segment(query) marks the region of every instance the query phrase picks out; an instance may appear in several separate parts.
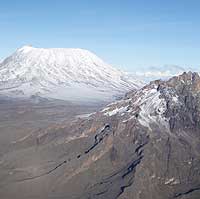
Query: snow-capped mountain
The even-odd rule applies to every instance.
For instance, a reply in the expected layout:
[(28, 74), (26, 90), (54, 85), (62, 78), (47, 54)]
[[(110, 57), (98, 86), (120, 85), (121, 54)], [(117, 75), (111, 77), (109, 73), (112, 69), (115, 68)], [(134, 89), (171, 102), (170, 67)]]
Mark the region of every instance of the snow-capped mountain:
[(94, 54), (86, 50), (80, 49), (73, 49), (51, 48), (53, 49), (36, 48), (29, 46), (24, 46), (16, 51), (16, 52), (4, 60), (0, 65), (0, 93), (9, 96), (28, 97), (34, 95), (38, 95), (44, 97), (49, 97), (61, 99), (97, 99), (106, 100), (110, 99), (114, 96), (118, 96), (130, 90), (140, 87), (143, 83), (132, 76), (111, 66), (103, 61)]

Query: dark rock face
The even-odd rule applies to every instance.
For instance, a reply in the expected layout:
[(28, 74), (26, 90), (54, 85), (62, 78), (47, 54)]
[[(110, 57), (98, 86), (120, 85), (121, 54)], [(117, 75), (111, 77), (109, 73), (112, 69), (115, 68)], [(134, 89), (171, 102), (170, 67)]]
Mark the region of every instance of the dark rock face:
[(189, 72), (177, 77), (174, 77), (167, 81), (155, 81), (138, 91), (130, 92), (121, 100), (109, 105), (101, 111), (86, 117), (78, 118), (69, 124), (59, 125), (43, 129), (39, 132), (35, 132), (23, 139), (17, 141), (12, 145), (12, 150), (1, 158), (0, 168), (1, 172), (0, 195), (4, 199), (15, 198), (40, 198), (99, 199), (168, 199), (173, 198), (200, 199), (200, 78), (198, 74)]

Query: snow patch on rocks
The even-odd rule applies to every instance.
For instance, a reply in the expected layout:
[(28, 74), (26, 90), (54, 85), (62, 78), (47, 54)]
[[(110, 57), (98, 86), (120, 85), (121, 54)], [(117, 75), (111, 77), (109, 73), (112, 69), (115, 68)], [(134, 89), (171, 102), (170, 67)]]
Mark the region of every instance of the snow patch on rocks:
[(127, 110), (128, 106), (124, 106), (126, 107), (115, 108), (114, 110), (105, 112), (104, 115), (109, 116), (113, 116), (113, 115), (125, 113)]
[(179, 100), (177, 95), (172, 90), (168, 89), (160, 90), (157, 84), (151, 84), (131, 94), (126, 98), (122, 100), (112, 103), (102, 110), (103, 115), (107, 116), (111, 116), (116, 115), (119, 117), (123, 117), (123, 122), (127, 122), (133, 119), (137, 119), (139, 123), (143, 126), (147, 127), (148, 129), (152, 130), (151, 125), (155, 124), (167, 130), (169, 130), (169, 119), (165, 117), (165, 114), (167, 110), (167, 100), (169, 100), (173, 103), (179, 103)]
[(163, 126), (167, 126), (166, 120), (163, 116), (163, 115), (166, 110), (166, 103), (165, 99), (161, 98), (161, 93), (155, 88), (152, 89), (143, 91), (143, 95), (140, 97), (136, 103), (138, 107), (139, 106), (141, 110), (140, 110), (138, 119), (141, 124), (142, 125), (148, 127), (150, 130), (150, 123), (159, 122), (159, 123), (165, 125)]

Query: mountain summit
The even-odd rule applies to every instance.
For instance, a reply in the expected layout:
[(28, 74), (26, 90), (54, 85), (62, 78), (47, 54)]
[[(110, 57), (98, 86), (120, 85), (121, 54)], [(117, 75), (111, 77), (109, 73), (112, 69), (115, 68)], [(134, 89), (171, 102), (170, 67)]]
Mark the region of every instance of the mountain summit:
[(109, 99), (116, 95), (120, 95), (129, 90), (140, 87), (142, 83), (138, 80), (124, 72), (116, 69), (103, 61), (94, 54), (87, 50), (79, 49), (49, 48), (51, 49), (35, 48), (31, 46), (24, 46), (16, 51), (16, 52), (4, 60), (0, 65), (0, 87), (1, 93), (11, 96), (15, 96), (25, 97), (33, 95), (37, 95), (62, 99), (85, 98), (90, 98)]

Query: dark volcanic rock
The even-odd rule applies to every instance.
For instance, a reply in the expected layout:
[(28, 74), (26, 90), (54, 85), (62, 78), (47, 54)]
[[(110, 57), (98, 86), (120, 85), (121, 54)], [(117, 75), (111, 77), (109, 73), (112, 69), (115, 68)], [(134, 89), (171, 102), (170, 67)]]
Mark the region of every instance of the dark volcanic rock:
[(167, 81), (154, 81), (140, 90), (128, 93), (125, 98), (109, 105), (99, 112), (89, 115), (81, 116), (69, 124), (57, 125), (33, 133), (23, 139), (17, 140), (13, 145), (11, 150), (1, 158), (0, 167), (1, 172), (0, 193), (1, 198), (9, 199), (14, 198), (37, 198), (96, 199), (166, 199), (173, 198), (200, 199), (200, 93), (200, 78), (198, 74), (189, 72), (177, 77), (174, 77)]

